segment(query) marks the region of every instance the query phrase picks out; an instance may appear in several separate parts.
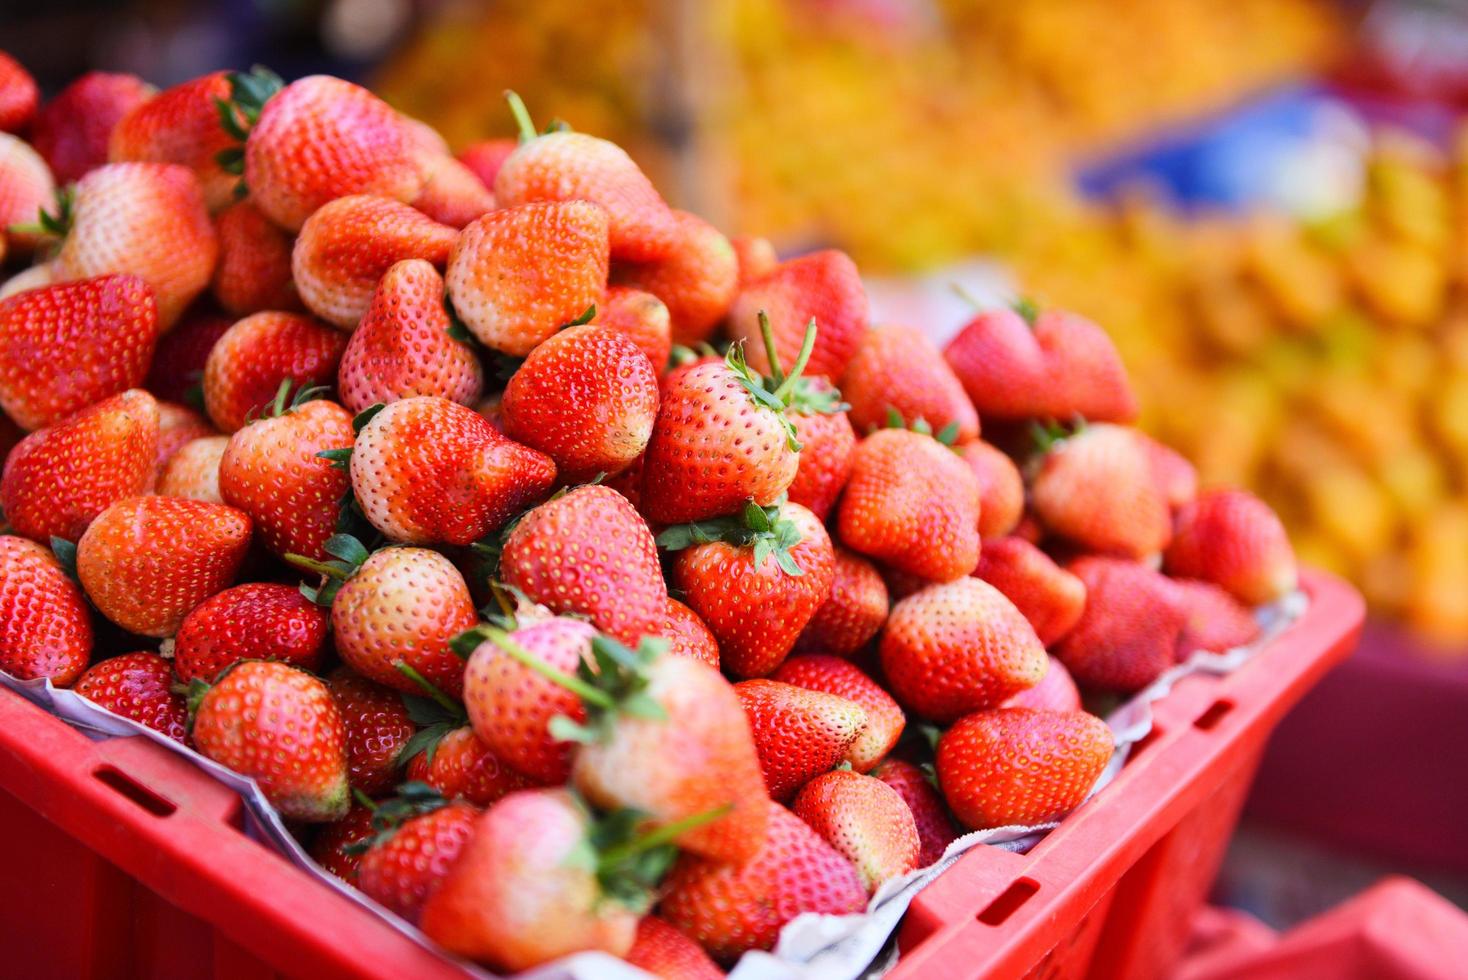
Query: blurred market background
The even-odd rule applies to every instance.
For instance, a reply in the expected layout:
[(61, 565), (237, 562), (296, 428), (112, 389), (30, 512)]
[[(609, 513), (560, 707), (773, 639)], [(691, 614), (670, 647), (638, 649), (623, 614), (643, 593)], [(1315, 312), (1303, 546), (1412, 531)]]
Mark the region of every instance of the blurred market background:
[(1219, 893), (1279, 926), (1326, 908), (1391, 868), (1414, 873), (1461, 903), (1468, 902), (1468, 791), (1453, 747), (1468, 742), (1468, 125), (1468, 5), (1422, 0), (1047, 0), (1038, 4), (997, 0), (214, 0), (51, 1), (8, 11), (1, 42), (52, 91), (89, 67), (135, 72), (162, 86), (223, 66), (265, 62), (289, 77), (323, 69), (365, 82), (405, 112), (434, 123), (454, 145), (514, 132), (500, 92), (514, 86), (536, 112), (623, 143), (675, 204), (705, 213), (728, 232), (767, 234), (787, 254), (830, 244), (849, 250), (869, 277), (878, 311), (947, 339), (970, 311), (951, 286), (994, 300), (1022, 294), (1089, 314), (1114, 334), (1143, 392), (1146, 425), (1197, 460), (1206, 482), (1250, 485), (1285, 515), (1302, 559), (1348, 577), (1366, 593), (1376, 619), (1359, 654), (1306, 702), (1277, 735)]

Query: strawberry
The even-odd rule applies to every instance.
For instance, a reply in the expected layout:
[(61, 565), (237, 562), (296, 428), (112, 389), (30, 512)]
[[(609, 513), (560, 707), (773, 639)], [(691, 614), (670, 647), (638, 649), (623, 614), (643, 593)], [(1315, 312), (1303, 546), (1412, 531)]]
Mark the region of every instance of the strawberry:
[[(0, 133), (0, 252), (6, 247), (15, 254), (29, 254), (40, 240), (43, 226), (37, 226), (38, 218), (56, 199), (56, 186), (50, 171), (42, 157), (25, 141), (6, 133)], [(29, 226), (35, 226), (36, 230), (29, 230)]]
[(216, 211), (232, 201), (236, 177), (221, 166), (217, 159), (219, 153), (232, 145), (232, 137), (221, 128), (217, 102), (228, 98), (231, 90), (227, 71), (217, 71), (168, 88), (140, 103), (117, 122), (110, 133), (107, 157), (113, 162), (135, 161), (183, 165), (193, 171), (203, 191), (206, 206)]
[(419, 149), (407, 122), (387, 104), (360, 86), (326, 75), (307, 76), (279, 89), (279, 80), (265, 73), (247, 75), (232, 75), (234, 137), (244, 139), (242, 172), (252, 200), (270, 219), (289, 231), (299, 230), (310, 215), (333, 200), (352, 194), (376, 194), (404, 203), (418, 196), (425, 181)]
[(1081, 686), (1131, 693), (1144, 687), (1174, 663), (1176, 649), (1187, 618), (1168, 579), (1144, 565), (1119, 559), (1091, 556), (1071, 561), (1067, 570), (1082, 580), (1086, 590), (1085, 609), (1078, 623), (1058, 643), (1053, 651)]
[(93, 636), (90, 614), (82, 594), (50, 550), (34, 542), (11, 535), (0, 535), (0, 670), (23, 681), (48, 676), (55, 685), (66, 688), (85, 670), (92, 650)]
[(45, 159), (58, 182), (68, 184), (107, 162), (110, 134), (118, 121), (153, 95), (154, 89), (135, 75), (92, 71), (83, 75), (63, 89), (39, 109), (30, 130), (30, 142)]
[(690, 607), (678, 600), (671, 597), (667, 599), (665, 616), (658, 634), (669, 642), (669, 654), (688, 657), (699, 660), (716, 669), (720, 667), (720, 651), (717, 641), (706, 625)]
[(680, 551), (673, 564), (672, 581), (719, 642), (722, 666), (742, 678), (768, 675), (783, 661), (815, 611), (829, 596), (835, 573), (834, 551), (824, 526), (806, 509), (794, 504), (762, 509), (750, 502), (739, 517), (668, 528), (657, 540), (664, 549)]
[(1039, 548), (1019, 537), (1006, 537), (985, 542), (974, 575), (990, 584), (1012, 602), (1033, 627), (1042, 645), (1050, 647), (1071, 630), (1080, 619), (1086, 603), (1086, 588), (1080, 579), (1061, 568)]
[(451, 251), (445, 279), (454, 311), (477, 340), (493, 349), (521, 358), (564, 325), (574, 321), (603, 300), (608, 270), (608, 215), (599, 205), (584, 201), (527, 204), (494, 211), (472, 222), (461, 232)]
[(117, 500), (145, 492), (152, 478), (159, 430), (159, 404), (145, 391), (134, 389), (100, 402), (61, 423), (39, 430), (22, 439), (6, 457), (0, 488), (0, 507), (14, 532), (47, 543), (54, 537), (75, 542), (99, 513)]
[(439, 397), (417, 396), (392, 402), (374, 416), (360, 429), (350, 463), (351, 483), (364, 514), (374, 527), (396, 542), (419, 544), (439, 542), (465, 546), (500, 528), (514, 514), (548, 493), (555, 479), (555, 466), (549, 457), (503, 437), (492, 424), (471, 409)]
[(850, 406), (850, 422), (858, 432), (870, 432), (881, 427), (907, 427), (922, 419), (935, 431), (949, 435), (947, 441), (962, 444), (978, 437), (980, 424), (972, 403), (938, 350), (919, 329), (888, 324), (864, 332), (841, 378), (841, 392)]
[(643, 477), (644, 456), (639, 456), (623, 471), (602, 481), (602, 485), (614, 490), (641, 512), (640, 508)]
[(566, 329), (537, 346), (510, 379), (500, 404), (501, 417), (506, 435), (553, 458), (561, 481), (570, 483), (587, 481), (600, 472), (614, 474), (626, 468), (646, 448), (658, 413), (659, 391), (656, 370), (639, 348), (618, 331), (588, 323)]
[(196, 178), (186, 167), (157, 163), (115, 163), (96, 168), (76, 183), (69, 205), (56, 221), (66, 234), (56, 258), (53, 275), (57, 282), (116, 273), (129, 273), (143, 279), (155, 292), (158, 322), (165, 331), (174, 324), (192, 300), (210, 283), (219, 246)]
[(214, 436), (218, 434), (211, 424), (203, 415), (184, 405), (156, 400), (159, 422), (157, 446), (155, 457), (155, 477), (177, 451), (185, 445), (198, 439)]
[(943, 353), (981, 416), (999, 419), (1055, 418), (1068, 419), (1078, 416), (1092, 421), (1129, 422), (1137, 416), (1137, 402), (1114, 344), (1101, 328), (1077, 314), (1060, 311), (1037, 312), (1033, 307), (1022, 303), (1018, 309), (996, 309), (977, 314), (949, 343)]
[(646, 915), (638, 924), (634, 944), (625, 957), (627, 963), (663, 980), (720, 980), (724, 975), (698, 944), (662, 919)]
[(455, 229), (460, 229), (497, 207), (494, 195), (473, 170), (447, 154), (435, 157), (426, 169), (428, 177), (421, 191), (411, 202), (414, 208), (435, 221)]
[(897, 743), (905, 726), (905, 717), (900, 707), (885, 690), (853, 664), (834, 656), (816, 654), (793, 657), (785, 662), (773, 675), (773, 680), (842, 697), (860, 706), (866, 711), (867, 721), (859, 736), (846, 750), (842, 758), (858, 773), (869, 772)]
[(1245, 491), (1224, 489), (1206, 492), (1178, 512), (1174, 541), (1166, 548), (1165, 567), (1171, 575), (1206, 580), (1222, 587), (1248, 606), (1277, 600), (1297, 588), (1296, 560), (1290, 542), (1276, 514), (1262, 501)]
[(206, 361), (203, 378), (203, 398), (208, 415), (222, 432), (233, 433), (277, 398), (283, 382), (289, 380), (299, 389), (332, 382), (348, 339), (344, 334), (306, 315), (264, 311), (239, 320), (215, 343)]
[(322, 869), (351, 884), (356, 884), (358, 870), (365, 847), (378, 831), (372, 826), (373, 808), (353, 803), (346, 817), (320, 826), (308, 849), (308, 854)]
[(229, 436), (211, 436), (191, 441), (176, 451), (159, 473), (154, 492), (162, 496), (181, 497), (216, 503), (224, 503), (219, 487), (220, 464), (230, 441)]
[(708, 338), (728, 313), (739, 287), (738, 259), (727, 238), (702, 218), (688, 212), (674, 211), (675, 247), (660, 260), (638, 264), (621, 265), (614, 272), (614, 281), (653, 294), (665, 304), (669, 312), (673, 342), (690, 346)]
[(1149, 458), (1154, 479), (1163, 496), (1174, 512), (1195, 500), (1198, 495), (1198, 474), (1192, 463), (1174, 449), (1143, 434), (1137, 433)]
[(622, 148), (606, 140), (561, 128), (538, 135), (518, 95), (506, 94), (520, 130), (520, 145), (503, 161), (494, 178), (493, 194), (501, 207), (509, 208), (534, 202), (590, 201), (605, 209), (609, 217), (609, 242), (612, 256), (621, 261), (644, 262), (665, 259), (681, 244), (677, 219), (652, 184)]
[[(531, 783), (496, 756), (467, 724), (447, 731), (435, 744), (412, 756), (408, 764), (407, 775), (410, 780), (423, 782), (448, 799), (462, 799), (477, 806), (486, 807), (513, 791), (530, 787)], [(404, 757), (413, 751), (411, 744), (403, 752)]]
[(975, 712), (958, 721), (942, 736), (937, 749), (936, 767), (941, 790), (959, 821), (968, 829), (1039, 824), (1059, 819), (1082, 803), (1111, 757), (1114, 745), (1111, 729), (1097, 717), (1083, 712), (1062, 712), (1017, 708)]
[(336, 821), (347, 814), (350, 802), (344, 725), (326, 684), (302, 670), (277, 662), (245, 661), (229, 669), (211, 686), (196, 681), (190, 692), (193, 743), (200, 753), (241, 775), (253, 778), (268, 800), (289, 820), (318, 823)]
[(914, 821), (920, 844), (916, 867), (925, 868), (939, 861), (948, 845), (959, 835), (942, 798), (918, 766), (897, 758), (889, 758), (881, 763), (869, 774), (894, 789), (907, 805)]
[(731, 962), (750, 949), (772, 949), (784, 925), (802, 913), (838, 915), (854, 914), (865, 910), (867, 894), (854, 866), (799, 818), (777, 803), (769, 803), (769, 828), (755, 856), (742, 863), (721, 863), (691, 855), (682, 856), (668, 877), (660, 913), (670, 924), (695, 940), (717, 960)]
[(1039, 683), (1014, 695), (1004, 702), (1000, 707), (1043, 709), (1069, 712), (1081, 710), (1082, 700), (1077, 686), (1062, 662), (1051, 655), (1046, 673)]
[(870, 893), (886, 880), (908, 873), (916, 868), (921, 846), (914, 817), (901, 796), (883, 781), (848, 770), (838, 770), (817, 776), (802, 788), (792, 805), (793, 812), (854, 865), (864, 887)]
[(928, 435), (901, 429), (885, 429), (872, 434), (856, 446), (851, 475), (837, 512), (838, 537), (846, 546), (901, 570), (931, 581), (950, 581), (971, 574), (979, 558), (979, 487), (971, 469), (947, 447)]
[(852, 657), (875, 636), (887, 619), (889, 608), (889, 598), (886, 586), (876, 568), (867, 559), (838, 546), (835, 552), (835, 571), (830, 595), (816, 610), (797, 641), (795, 649), (826, 653), (839, 657)]
[(823, 521), (828, 517), (849, 478), (857, 439), (838, 392), (822, 379), (810, 379), (809, 383), (798, 393), (789, 416), (797, 438), (802, 446), (796, 475), (788, 490), (788, 500), (807, 507)]
[(837, 765), (867, 725), (867, 712), (862, 706), (846, 698), (773, 680), (758, 679), (739, 682), (733, 686), (748, 716), (770, 798), (782, 802), (789, 801), (807, 781)]
[(159, 399), (198, 406), (202, 401), (202, 383), (206, 361), (214, 345), (235, 322), (232, 318), (205, 311), (187, 313), (173, 329), (158, 339), (143, 385)]
[(880, 658), (891, 692), (911, 711), (943, 725), (971, 712), (996, 706), (1014, 694), (1039, 682), (1046, 668), (1045, 651), (1028, 622), (1002, 593), (977, 578), (964, 578), (953, 582), (930, 586), (896, 603), (880, 640)]
[(157, 310), (151, 290), (141, 279), (130, 275), (109, 275), (81, 281), (44, 286), (0, 300), (0, 407), (23, 428), (36, 429), (53, 424), (97, 402), (142, 384), (158, 334)]
[(219, 244), (219, 258), (211, 280), (212, 295), (222, 308), (238, 317), (267, 310), (290, 311), (301, 309), (302, 305), (292, 278), (293, 238), (272, 222), (250, 201), (239, 201), (220, 210), (214, 217), (214, 225)]
[[(420, 802), (402, 823), (390, 824), (373, 838), (358, 867), (357, 887), (371, 899), (411, 923), (417, 924), (424, 902), (442, 883), (474, 831), (480, 809), (465, 802), (444, 803), (441, 798), (432, 810)], [(374, 818), (374, 825), (380, 824), (392, 805), (390, 801), (380, 806)]]
[(470, 143), (455, 156), (462, 163), (481, 181), (486, 188), (492, 189), (499, 170), (503, 163), (519, 147), (519, 140), (512, 138), (493, 138)]
[(25, 129), (35, 115), (39, 99), (39, 90), (34, 79), (17, 61), (4, 52), (0, 50), (0, 131), (17, 132)]
[(534, 602), (541, 603), (559, 614), (581, 614), (600, 630), (627, 644), (636, 644), (643, 636), (658, 634), (667, 615), (668, 596), (653, 536), (633, 507), (623, 497), (607, 487), (580, 486), (530, 510), (511, 530), (500, 556), (499, 577)]
[(1259, 636), (1260, 628), (1250, 611), (1219, 586), (1199, 580), (1175, 580), (1173, 592), (1187, 620), (1177, 642), (1176, 652), (1178, 662), (1185, 661), (1192, 653), (1202, 650), (1220, 653), (1251, 643)]
[(672, 345), (669, 309), (662, 301), (651, 293), (623, 286), (612, 286), (607, 289), (604, 303), (597, 309), (594, 322), (622, 334), (645, 354), (656, 372), (661, 372), (669, 360)]
[(1046, 451), (1031, 482), (1031, 507), (1046, 529), (1090, 550), (1141, 559), (1163, 549), (1171, 536), (1170, 510), (1153, 477), (1148, 456), (1134, 431), (1105, 423), (1085, 426), (1075, 434), (1056, 442)]
[(394, 264), (405, 259), (422, 259), (442, 268), (457, 237), (455, 229), (439, 223), (407, 205), (384, 197), (356, 194), (331, 201), (312, 214), (301, 227), (292, 252), (291, 270), (300, 297), (311, 311), (332, 324), (352, 331), (366, 312), (378, 280)]
[[(353, 788), (369, 796), (379, 796), (389, 791), (398, 781), (401, 756), (417, 729), (399, 693), (365, 679), (345, 666), (340, 666), (324, 678), (343, 720), (348, 760), (349, 782)], [(324, 632), (326, 615), (317, 610)]]
[(760, 334), (759, 313), (767, 313), (774, 333), (774, 350), (787, 365), (796, 359), (807, 324), (814, 319), (820, 332), (808, 365), (809, 374), (834, 379), (841, 377), (867, 329), (868, 303), (856, 266), (844, 252), (828, 249), (781, 263), (764, 276), (742, 287), (729, 312), (731, 336), (747, 341), (750, 365), (759, 371), (766, 371), (770, 365), (764, 351), (752, 343)]
[(140, 651), (103, 660), (89, 667), (74, 684), (73, 690), (104, 709), (158, 732), (180, 743), (185, 743), (187, 735), (188, 712), (185, 698), (173, 691), (173, 671), (167, 660), (154, 651)]
[(246, 583), (218, 592), (192, 609), (183, 619), (171, 644), (175, 670), (185, 684), (197, 678), (210, 682), (229, 666), (244, 660), (269, 660), (282, 662), (315, 673), (324, 659), (328, 625), (328, 615), (290, 586), (268, 583)]
[(1018, 524), (1024, 512), (1025, 494), (1023, 479), (1015, 463), (1005, 454), (987, 442), (977, 439), (959, 446), (958, 454), (970, 467), (979, 485), (980, 493), (979, 528), (980, 537), (985, 541), (1010, 534)]
[(353, 420), (341, 405), (322, 400), (312, 400), (258, 419), (233, 433), (218, 468), (219, 491), (225, 502), (250, 516), (264, 546), (276, 556), (295, 554), (323, 561), (326, 541), (335, 533), (344, 496), (351, 491), (345, 465), (338, 465), (329, 454), (349, 450), (353, 443)]
[(774, 245), (766, 238), (755, 236), (736, 236), (729, 240), (737, 258), (738, 270), (738, 280), (741, 287), (768, 274), (780, 263)]
[(95, 606), (111, 621), (139, 635), (163, 637), (175, 634), (186, 615), (202, 601), (226, 588), (238, 573), (250, 541), (252, 525), (248, 516), (234, 508), (190, 499), (150, 496), (125, 498), (109, 506), (89, 526), (76, 545), (76, 564), (80, 582)]
[[(638, 919), (649, 903), (643, 867), (622, 871), (631, 861), (627, 848), (604, 843), (611, 835), (599, 829), (576, 798), (563, 788), (513, 792), (480, 816), (460, 858), (424, 906), (420, 926), (429, 938), (449, 951), (510, 974), (574, 953), (597, 950), (621, 957), (632, 948)], [(661, 869), (661, 860), (635, 862)]]

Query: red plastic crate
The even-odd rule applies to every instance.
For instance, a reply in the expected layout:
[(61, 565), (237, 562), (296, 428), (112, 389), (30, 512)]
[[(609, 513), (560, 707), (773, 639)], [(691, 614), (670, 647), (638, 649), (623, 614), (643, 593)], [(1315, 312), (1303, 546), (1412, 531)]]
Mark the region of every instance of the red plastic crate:
[[(458, 968), (394, 930), (366, 910), (302, 874), (242, 829), (242, 805), (236, 794), (160, 746), (137, 738), (96, 742), (12, 693), (0, 690), (0, 839), (8, 842), (0, 868), (0, 950), (4, 951), (3, 975), (32, 978), (172, 978), (369, 977), (462, 978)], [(1189, 679), (1155, 707), (1159, 729), (1113, 783), (1025, 856), (982, 846), (966, 856), (915, 899), (900, 937), (905, 952), (895, 976), (1070, 976), (1095, 968), (1099, 975), (1147, 976), (1174, 961), (1186, 936), (1187, 923), (1211, 880), (1266, 735), (1293, 701), (1350, 647), (1362, 617), (1361, 601), (1347, 586), (1319, 574), (1305, 579), (1313, 601), (1306, 616), (1233, 676)]]
[(921, 977), (1150, 978), (1166, 976), (1178, 962), (1187, 942), (1191, 922), (1216, 874), (1269, 735), (1283, 716), (1329, 669), (1347, 656), (1359, 636), (1365, 608), (1359, 595), (1345, 583), (1320, 573), (1307, 572), (1302, 583), (1312, 602), (1303, 617), (1232, 675), (1188, 677), (1154, 707), (1155, 726), (1116, 779), (1025, 855), (982, 846), (971, 851), (914, 898), (899, 932), (900, 960), (888, 977), (905, 980)]

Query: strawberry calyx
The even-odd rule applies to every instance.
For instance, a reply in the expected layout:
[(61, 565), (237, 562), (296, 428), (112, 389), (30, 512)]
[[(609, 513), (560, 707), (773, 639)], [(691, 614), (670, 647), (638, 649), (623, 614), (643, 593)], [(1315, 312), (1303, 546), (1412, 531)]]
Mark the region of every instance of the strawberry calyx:
[(53, 554), (67, 576), (79, 584), (79, 578), (77, 570), (77, 543), (54, 535), (50, 539), (50, 546)]
[(779, 506), (761, 507), (752, 500), (747, 502), (740, 514), (666, 527), (656, 538), (657, 545), (664, 550), (675, 551), (720, 541), (740, 547), (754, 548), (753, 564), (756, 571), (763, 566), (766, 559), (772, 557), (786, 574), (797, 577), (804, 574), (790, 551), (802, 539), (798, 526), (783, 515)]
[(303, 385), (291, 396), (291, 388), (296, 382), (294, 378), (286, 377), (281, 380), (275, 395), (270, 402), (252, 409), (246, 416), (246, 425), (267, 418), (278, 418), (289, 413), (311, 401), (322, 399), (330, 389), (328, 386), (314, 385)]
[(371, 825), (375, 832), (372, 836), (341, 848), (344, 854), (356, 856), (381, 846), (393, 838), (403, 825), (415, 818), (431, 813), (446, 806), (450, 802), (428, 784), (418, 781), (410, 781), (399, 786), (396, 795), (386, 800), (376, 802), (368, 800), (364, 804), (372, 810)]
[(512, 90), (506, 89), (503, 94), (517, 127), (519, 141), (522, 145), (542, 136), (554, 133), (570, 131), (570, 127), (564, 120), (554, 119), (542, 130), (537, 131), (530, 114), (521, 97)]
[(724, 361), (756, 404), (775, 413), (786, 435), (787, 444), (792, 452), (799, 452), (802, 447), (793, 425), (785, 413), (791, 408), (801, 376), (812, 354), (817, 333), (816, 321), (813, 317), (807, 325), (797, 360), (792, 370), (787, 374), (782, 370), (769, 319), (763, 310), (758, 315), (762, 339), (771, 371), (770, 376), (762, 376), (749, 367), (744, 356), (742, 343), (732, 344)]
[(918, 417), (909, 424), (897, 408), (889, 404), (886, 408), (885, 424), (881, 428), (906, 430), (930, 436), (945, 447), (954, 448), (960, 425), (956, 420), (949, 423), (935, 433), (930, 423), (924, 417)]
[(1070, 427), (1054, 419), (1032, 422), (1029, 428), (1029, 433), (1037, 455), (1047, 454), (1067, 439), (1079, 434), (1086, 428), (1085, 420), (1078, 417)]
[(1021, 317), (1027, 324), (1033, 328), (1041, 312), (1038, 303), (1029, 297), (1020, 297), (1011, 304), (1011, 309)]
[(441, 740), (452, 732), (468, 724), (468, 715), (463, 705), (455, 701), (408, 664), (400, 660), (392, 665), (423, 691), (423, 695), (401, 694), (401, 699), (410, 719), (421, 728), (403, 745), (395, 760), (395, 766), (404, 767), (420, 753), (426, 753), (426, 761), (431, 765)]
[(360, 540), (349, 534), (339, 533), (333, 535), (325, 541), (324, 550), (336, 560), (321, 561), (293, 553), (282, 556), (286, 562), (299, 569), (322, 576), (322, 582), (315, 588), (302, 582), (299, 588), (302, 595), (315, 604), (329, 608), (342, 584), (350, 578), (370, 556), (370, 552)]
[(704, 357), (720, 357), (719, 351), (706, 341), (700, 341), (691, 347), (679, 344), (671, 345), (668, 366), (668, 370), (690, 364)]
[(214, 102), (219, 116), (220, 125), (238, 144), (218, 151), (214, 160), (224, 171), (242, 177), (233, 190), (237, 200), (245, 197), (248, 191), (243, 179), (245, 159), (244, 145), (266, 102), (284, 87), (284, 82), (276, 73), (257, 64), (248, 72), (232, 72), (227, 76), (230, 88), (230, 98), (215, 98)]
[(10, 234), (63, 238), (69, 233), (73, 222), (75, 193), (72, 184), (56, 190), (54, 210), (50, 211), (43, 207), (38, 208), (37, 219), (34, 223), (12, 223), (6, 229)]
[(616, 902), (640, 914), (645, 913), (655, 901), (658, 887), (678, 856), (676, 839), (687, 832), (722, 818), (733, 808), (728, 804), (644, 831), (649, 815), (633, 808), (620, 808), (597, 818), (578, 796), (577, 802), (588, 814), (590, 821), (586, 834), (567, 857), (567, 863), (594, 873), (600, 888), (600, 898)]

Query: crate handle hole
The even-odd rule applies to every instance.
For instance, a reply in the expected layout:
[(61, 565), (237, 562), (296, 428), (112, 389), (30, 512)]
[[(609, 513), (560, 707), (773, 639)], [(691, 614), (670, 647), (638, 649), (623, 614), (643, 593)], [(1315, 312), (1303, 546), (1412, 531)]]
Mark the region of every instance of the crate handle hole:
[(1234, 707), (1234, 703), (1227, 699), (1218, 699), (1195, 720), (1194, 726), (1205, 731), (1213, 729)]
[(168, 817), (177, 810), (177, 806), (131, 778), (122, 772), (109, 766), (103, 766), (93, 772), (94, 778), (153, 815), (159, 817)]
[(1027, 877), (1022, 877), (1014, 882), (977, 915), (978, 920), (986, 925), (997, 926), (1003, 923), (1039, 890), (1039, 883)]

